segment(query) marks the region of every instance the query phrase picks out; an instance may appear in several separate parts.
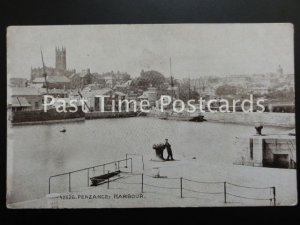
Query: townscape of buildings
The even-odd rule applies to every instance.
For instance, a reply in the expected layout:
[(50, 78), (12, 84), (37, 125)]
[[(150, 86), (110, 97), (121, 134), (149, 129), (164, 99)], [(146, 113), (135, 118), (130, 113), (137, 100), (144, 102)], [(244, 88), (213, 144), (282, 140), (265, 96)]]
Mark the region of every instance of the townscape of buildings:
[(100, 107), (99, 102), (95, 97), (97, 95), (109, 95), (108, 103), (112, 98), (133, 100), (140, 101), (146, 99), (154, 106), (156, 101), (163, 95), (170, 95), (183, 100), (204, 98), (208, 99), (215, 98), (240, 98), (252, 94), (258, 98), (264, 98), (276, 105), (276, 104), (287, 105), (285, 110), (280, 109), (280, 112), (294, 110), (289, 107), (294, 105), (294, 74), (285, 74), (282, 68), (278, 65), (277, 72), (265, 74), (216, 76), (203, 76), (196, 79), (174, 79), (171, 77), (167, 77), (157, 71), (141, 71), (140, 77), (134, 78), (129, 74), (125, 72), (114, 71), (102, 73), (92, 72), (88, 68), (79, 72), (74, 69), (67, 69), (67, 51), (64, 47), (55, 49), (55, 67), (47, 67), (31, 68), (30, 80), (15, 77), (9, 79), (9, 85), (12, 89), (11, 98), (8, 103), (8, 107), (15, 111), (21, 111), (38, 110), (42, 109), (43, 100), (43, 96), (47, 94), (57, 98), (63, 98), (67, 100), (76, 99), (83, 97), (87, 99), (88, 108), (92, 111), (98, 111)]

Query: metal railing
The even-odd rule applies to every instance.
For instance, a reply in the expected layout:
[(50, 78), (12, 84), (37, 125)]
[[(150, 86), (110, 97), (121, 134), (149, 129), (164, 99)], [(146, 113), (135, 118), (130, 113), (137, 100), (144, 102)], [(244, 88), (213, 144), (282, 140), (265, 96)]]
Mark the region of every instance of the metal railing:
[[(276, 187), (273, 186), (269, 187), (260, 187), (246, 186), (224, 181), (220, 181), (210, 182), (200, 181), (189, 179), (183, 177), (165, 178), (161, 180), (168, 180), (170, 179), (178, 181), (178, 185), (168, 186), (159, 186), (161, 185), (145, 182), (145, 177), (155, 178), (155, 177), (141, 173), (135, 173), (134, 176), (141, 176), (140, 181), (136, 182), (116, 181), (118, 180), (111, 181), (111, 183), (116, 183), (130, 185), (135, 185), (140, 186), (141, 193), (145, 193), (145, 188), (146, 186), (154, 188), (165, 189), (173, 189), (178, 190), (180, 198), (184, 198), (184, 190), (186, 195), (189, 192), (200, 194), (205, 194), (223, 196), (223, 200), (225, 204), (230, 203), (227, 198), (230, 196), (235, 198), (247, 200), (264, 201), (269, 202), (271, 206), (276, 206)], [(245, 189), (266, 190), (270, 190), (271, 194), (265, 197), (258, 196), (256, 197), (238, 193), (234, 193), (234, 191), (229, 187), (233, 186), (239, 189)], [(203, 185), (214, 185), (219, 187), (219, 191), (211, 191), (213, 190), (207, 191), (197, 190), (197, 188), (190, 188), (186, 187), (186, 183), (184, 182), (188, 182), (197, 183)], [(109, 185), (108, 188), (109, 190)]]
[[(126, 162), (125, 168), (128, 168), (128, 162), (126, 161), (130, 161), (130, 173), (132, 173), (132, 158), (127, 158), (127, 156), (126, 154), (126, 158), (121, 160), (114, 161), (107, 163), (102, 164), (89, 167), (81, 169), (75, 170), (68, 172), (63, 173), (50, 176), (48, 182), (48, 188), (49, 188), (48, 192), (50, 195), (51, 191), (51, 179), (55, 177), (58, 177), (68, 175), (68, 189), (70, 193), (71, 191), (72, 186), (71, 183), (71, 174), (77, 173), (83, 171), (87, 170), (87, 186), (89, 186), (90, 174), (89, 175), (90, 169), (94, 169), (93, 170), (96, 168), (101, 167), (103, 168), (103, 175), (105, 172), (105, 166), (113, 164), (115, 164), (117, 169), (115, 171), (120, 169), (120, 162)], [(111, 172), (113, 172), (112, 170)]]
[[(68, 175), (68, 184), (69, 192), (71, 192), (72, 185), (71, 184), (71, 174), (87, 170), (87, 186), (89, 186), (90, 174), (89, 175), (90, 170), (101, 166), (103, 170), (103, 174), (105, 174), (105, 166), (113, 164), (117, 165), (116, 166), (115, 171), (120, 169), (120, 162), (125, 162), (124, 168), (128, 168), (128, 161), (130, 161), (130, 172), (125, 171), (133, 176), (141, 176), (139, 182), (135, 182), (117, 181), (121, 178), (111, 180), (108, 177), (107, 182), (107, 189), (110, 189), (110, 183), (117, 183), (129, 185), (136, 185), (140, 187), (141, 193), (145, 193), (145, 187), (149, 187), (163, 189), (173, 189), (178, 190), (180, 198), (182, 198), (189, 193), (204, 194), (223, 196), (223, 200), (225, 204), (228, 203), (228, 197), (230, 196), (234, 198), (243, 199), (245, 200), (266, 201), (270, 202), (270, 205), (276, 206), (276, 189), (274, 186), (268, 187), (262, 187), (246, 186), (229, 182), (223, 181), (200, 181), (186, 178), (182, 177), (165, 177), (159, 180), (175, 180), (179, 184), (174, 186), (161, 186), (153, 183), (145, 182), (145, 177), (153, 178), (157, 178), (157, 177), (149, 175), (142, 173), (133, 173), (132, 158), (127, 158), (129, 154), (126, 154), (126, 158), (124, 159), (102, 164), (89, 167), (64, 173), (54, 175), (49, 177), (49, 195), (51, 192), (51, 179), (55, 177), (63, 176)], [(234, 187), (238, 189), (246, 189), (259, 190), (270, 190), (270, 195), (265, 197), (257, 196), (250, 196), (246, 194), (242, 193), (237, 193), (230, 187)], [(204, 190), (204, 191), (194, 187), (193, 184), (191, 188), (186, 184), (188, 183), (204, 185), (213, 185), (218, 187), (218, 191), (214, 191), (210, 188), (209, 191)]]

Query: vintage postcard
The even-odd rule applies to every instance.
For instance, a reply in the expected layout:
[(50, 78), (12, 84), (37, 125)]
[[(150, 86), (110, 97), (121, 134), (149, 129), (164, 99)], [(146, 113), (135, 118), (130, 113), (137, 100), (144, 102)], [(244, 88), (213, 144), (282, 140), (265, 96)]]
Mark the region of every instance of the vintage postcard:
[(121, 208), (152, 207), (180, 207), (289, 206), (297, 204), (295, 106), (294, 61), (294, 29), (292, 24), (284, 23), (270, 24), (158, 24), (31, 26), (12, 26), (7, 28), (7, 184), (6, 203), (8, 208)]

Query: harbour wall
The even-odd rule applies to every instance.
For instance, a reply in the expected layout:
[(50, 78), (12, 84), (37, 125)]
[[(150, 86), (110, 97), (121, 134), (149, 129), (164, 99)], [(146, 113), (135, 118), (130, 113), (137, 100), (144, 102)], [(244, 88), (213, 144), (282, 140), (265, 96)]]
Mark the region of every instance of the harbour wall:
[(81, 120), (85, 118), (84, 113), (81, 108), (82, 107), (78, 107), (78, 110), (75, 112), (70, 112), (67, 108), (67, 112), (61, 112), (63, 113), (57, 112), (55, 108), (48, 109), (45, 113), (44, 110), (24, 111), (20, 111), (12, 112), (12, 123), (13, 125), (20, 124), (32, 124), (52, 122), (56, 122), (64, 120), (76, 120), (80, 119)]
[(48, 124), (65, 123), (80, 122), (84, 122), (85, 120), (84, 116), (79, 118), (67, 119), (54, 120), (38, 121), (22, 122), (13, 123), (12, 125), (14, 126), (25, 125), (33, 125)]
[(242, 124), (253, 125), (256, 123), (262, 123), (263, 125), (272, 126), (277, 126), (290, 128), (294, 128), (295, 126), (295, 113), (277, 113), (267, 112), (261, 113), (253, 112), (255, 113), (233, 112), (229, 113), (215, 112), (204, 112), (206, 113), (202, 113), (202, 114), (207, 121), (219, 122), (228, 123), (235, 123)]
[(296, 155), (296, 140), (295, 136), (284, 134), (271, 135), (265, 134), (267, 135), (255, 135), (247, 137), (239, 137), (235, 140), (238, 150), (234, 164), (253, 166), (273, 167), (278, 168), (296, 168), (296, 164), (297, 160)]
[(135, 112), (100, 112), (97, 111), (93, 112), (89, 112), (85, 113), (85, 118), (88, 119), (93, 119), (110, 118), (117, 118), (132, 117), (136, 117), (137, 115), (137, 113)]

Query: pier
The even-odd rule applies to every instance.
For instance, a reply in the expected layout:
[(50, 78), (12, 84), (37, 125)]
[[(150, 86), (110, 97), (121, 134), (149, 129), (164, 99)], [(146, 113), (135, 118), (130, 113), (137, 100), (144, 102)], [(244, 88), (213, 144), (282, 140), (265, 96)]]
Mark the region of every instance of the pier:
[[(152, 163), (144, 170), (137, 169), (132, 171), (132, 158), (125, 159), (68, 172), (61, 174), (54, 175), (49, 178), (49, 193), (44, 198), (12, 204), (11, 207), (16, 208), (20, 206), (25, 207), (37, 206), (43, 208), (63, 208), (76, 207), (78, 200), (84, 208), (95, 207), (102, 207), (109, 202), (112, 204), (123, 204), (115, 200), (126, 199), (131, 199), (133, 205), (139, 207), (142, 201), (147, 201), (148, 205), (155, 204), (156, 200), (166, 198), (174, 200), (178, 205), (187, 206), (196, 206), (200, 202), (205, 206), (234, 206), (247, 204), (254, 205), (276, 206), (277, 198), (277, 188), (274, 186), (259, 186), (247, 185), (226, 180), (202, 180), (196, 179), (187, 175), (181, 176), (174, 175), (180, 167), (179, 161), (172, 167), (175, 171), (171, 174), (162, 168), (163, 173), (169, 175), (160, 177), (156, 176), (151, 172), (157, 163)], [(50, 191), (51, 180), (63, 176), (68, 177), (68, 189), (59, 193)], [(100, 168), (97, 173), (105, 175), (115, 173), (115, 176), (107, 176), (104, 182), (96, 186), (89, 183), (90, 171), (96, 168)], [(71, 189), (72, 178), (75, 173), (79, 173), (82, 171), (87, 171), (87, 184), (75, 185)], [(108, 172), (104, 168), (109, 165), (116, 166), (112, 173)], [(136, 169), (139, 162), (135, 159), (134, 163)], [(93, 199), (93, 201), (86, 202), (85, 199)]]
[(238, 157), (237, 164), (252, 166), (267, 167), (282, 168), (295, 169), (297, 161), (296, 154), (296, 137), (287, 133), (282, 133), (280, 134), (269, 134), (255, 135), (248, 137), (239, 137), (238, 145), (240, 148), (240, 152), (238, 153)]

